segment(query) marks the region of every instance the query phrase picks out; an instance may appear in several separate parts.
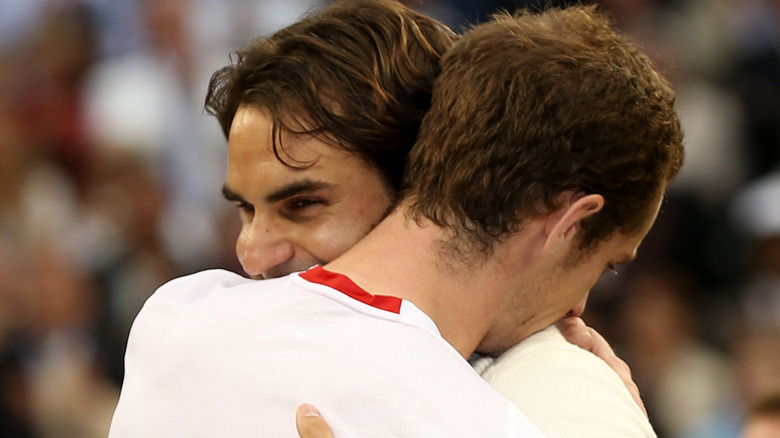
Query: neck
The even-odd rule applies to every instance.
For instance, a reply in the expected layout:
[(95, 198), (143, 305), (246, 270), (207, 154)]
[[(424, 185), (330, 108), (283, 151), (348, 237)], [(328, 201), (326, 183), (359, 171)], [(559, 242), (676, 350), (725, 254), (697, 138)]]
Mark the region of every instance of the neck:
[(441, 254), (436, 244), (444, 235), (442, 229), (428, 222), (419, 224), (407, 219), (402, 206), (397, 209), (354, 247), (342, 256), (325, 266), (328, 270), (344, 274), (370, 294), (395, 296), (412, 302), (433, 320), (444, 338), (466, 359), (471, 355), (488, 332), (502, 304), (498, 289), (489, 287), (495, 280), (490, 261), (479, 267), (470, 266), (466, 269), (452, 269), (450, 265), (441, 263)]

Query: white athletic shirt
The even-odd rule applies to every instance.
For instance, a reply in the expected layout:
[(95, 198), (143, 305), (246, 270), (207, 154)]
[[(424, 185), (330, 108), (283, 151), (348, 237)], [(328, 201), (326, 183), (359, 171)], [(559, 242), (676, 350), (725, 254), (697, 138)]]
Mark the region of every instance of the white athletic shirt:
[(450, 344), (443, 339), (433, 321), (410, 302), (394, 297), (369, 295), (346, 277), (317, 267), (306, 272), (271, 280), (254, 281), (226, 271), (210, 270), (174, 280), (159, 288), (147, 301), (131, 328), (125, 360), (125, 378), (109, 434), (109, 438), (297, 437), (294, 414), (298, 405), (305, 402), (316, 405), (338, 438), (405, 437), (543, 437), (542, 433), (510, 402), (484, 381)]
[(640, 409), (615, 371), (597, 356), (568, 342), (554, 325), (531, 336), (495, 359), (482, 358), (474, 363), (475, 369), (490, 383), (509, 399), (550, 438), (576, 437), (581, 438), (656, 438), (655, 433), (647, 417)]

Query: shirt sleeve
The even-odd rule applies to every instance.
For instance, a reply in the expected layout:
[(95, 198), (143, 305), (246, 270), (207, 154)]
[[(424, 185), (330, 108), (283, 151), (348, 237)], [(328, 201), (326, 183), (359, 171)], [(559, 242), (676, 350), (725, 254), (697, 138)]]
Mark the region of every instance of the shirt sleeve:
[(528, 338), (493, 361), (482, 361), (477, 368), (482, 376), (512, 402), (540, 429), (550, 438), (573, 436), (587, 438), (619, 437), (654, 438), (656, 435), (648, 419), (633, 399), (616, 372), (597, 356), (568, 342), (554, 326), (548, 328)]

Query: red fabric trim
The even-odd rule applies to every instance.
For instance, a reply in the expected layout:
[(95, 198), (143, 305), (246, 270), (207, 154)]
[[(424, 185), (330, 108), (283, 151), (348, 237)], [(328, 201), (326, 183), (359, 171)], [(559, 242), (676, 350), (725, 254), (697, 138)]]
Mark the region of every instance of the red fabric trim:
[(399, 314), (402, 300), (398, 297), (381, 295), (372, 295), (364, 290), (347, 277), (341, 274), (328, 271), (319, 266), (316, 266), (300, 274), (301, 277), (308, 281), (328, 286), (337, 290), (357, 300), (374, 307), (387, 311)]

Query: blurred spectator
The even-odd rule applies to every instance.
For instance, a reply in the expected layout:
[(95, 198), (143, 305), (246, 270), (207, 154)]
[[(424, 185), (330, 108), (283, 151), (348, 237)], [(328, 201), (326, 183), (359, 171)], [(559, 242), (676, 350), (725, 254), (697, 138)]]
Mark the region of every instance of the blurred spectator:
[(776, 329), (749, 330), (739, 337), (735, 338), (734, 353), (739, 384), (739, 397), (742, 402), (742, 412), (757, 402), (768, 390), (780, 387), (780, 330)]
[(682, 437), (686, 431), (718, 412), (733, 393), (733, 374), (727, 357), (701, 340), (697, 311), (698, 286), (690, 276), (678, 269), (667, 266), (633, 272), (622, 285), (625, 295), (619, 310), (619, 351), (632, 366), (634, 378), (640, 389), (649, 413), (658, 434), (665, 437)]
[(7, 235), (0, 233), (0, 436), (6, 437), (33, 438), (33, 405), (22, 359), (23, 355), (23, 345), (19, 339), (24, 336), (23, 329), (24, 291), (23, 286), (26, 279), (18, 276), (17, 272), (22, 265), (14, 253), (14, 247)]
[(776, 388), (774, 391), (770, 391), (751, 407), (749, 411), (742, 430), (741, 438), (771, 438), (780, 436), (780, 388)]
[(44, 438), (96, 438), (105, 436), (118, 396), (117, 388), (106, 378), (97, 346), (96, 332), (99, 315), (99, 298), (91, 278), (45, 242), (41, 242), (30, 255), (29, 276), (33, 283), (27, 292), (33, 317), (27, 330), (30, 335), (28, 339), (30, 349), (26, 358), (25, 371), (29, 379), (33, 418), (37, 435)]
[(746, 279), (739, 292), (739, 304), (744, 315), (746, 324), (755, 329), (771, 328), (780, 329), (780, 172), (774, 172), (748, 185), (736, 198), (732, 207), (732, 215), (739, 230), (745, 235), (751, 250), (748, 258)]
[(46, 6), (46, 0), (7, 0), (0, 3), (0, 52), (5, 52), (26, 44), (35, 37), (37, 30), (37, 24), (44, 13), (44, 9)]
[(751, 178), (759, 177), (780, 165), (780, 3), (775, 0), (752, 0), (746, 1), (734, 2), (733, 13), (733, 38), (737, 56), (732, 69), (733, 73), (730, 81), (740, 98), (744, 108), (746, 142), (744, 146), (748, 156), (748, 163)]
[(726, 404), (722, 408), (688, 430), (684, 438), (738, 438), (743, 425), (748, 418), (752, 416), (750, 412), (751, 407), (760, 403), (765, 394), (773, 388), (780, 388), (780, 330), (770, 330), (753, 331), (749, 330), (736, 333), (731, 350), (734, 363), (734, 375), (737, 383), (736, 390), (725, 400)]
[(214, 230), (214, 210), (225, 162), (224, 153), (218, 146), (222, 142), (217, 125), (202, 114), (202, 102), (208, 75), (203, 71), (212, 69), (201, 64), (203, 59), (194, 43), (192, 26), (194, 0), (144, 0), (139, 3), (144, 32), (136, 50), (115, 58), (106, 58), (94, 66), (85, 85), (85, 100), (88, 132), (94, 148), (114, 150), (146, 160), (165, 191), (166, 199), (159, 230), (167, 251), (185, 273), (213, 264), (207, 255), (216, 244)]

